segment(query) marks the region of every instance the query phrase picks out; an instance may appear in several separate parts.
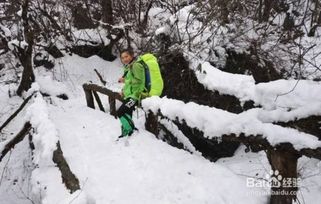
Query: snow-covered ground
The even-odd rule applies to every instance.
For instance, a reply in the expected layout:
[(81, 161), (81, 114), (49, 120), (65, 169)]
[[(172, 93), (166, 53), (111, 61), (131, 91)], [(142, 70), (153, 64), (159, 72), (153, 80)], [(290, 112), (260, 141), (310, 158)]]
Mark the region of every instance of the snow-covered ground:
[[(1, 203), (14, 204), (35, 203), (65, 204), (70, 203), (82, 204), (131, 203), (183, 203), (225, 203), (247, 203), (260, 204), (266, 202), (268, 189), (262, 188), (249, 188), (246, 184), (247, 178), (264, 178), (270, 168), (263, 152), (257, 153), (244, 153), (244, 147), (240, 147), (234, 157), (222, 159), (215, 163), (210, 162), (202, 157), (194, 149), (193, 154), (174, 148), (159, 140), (152, 134), (144, 130), (144, 112), (140, 111), (134, 113), (134, 120), (140, 130), (130, 138), (115, 141), (120, 132), (120, 124), (115, 118), (108, 114), (86, 107), (85, 99), (81, 85), (90, 81), (100, 83), (93, 69), (97, 69), (108, 82), (107, 86), (117, 91), (122, 87), (117, 82), (118, 77), (122, 75), (119, 61), (111, 62), (104, 61), (97, 57), (84, 58), (74, 55), (64, 57), (57, 62), (54, 71), (47, 71), (41, 67), (36, 70), (37, 81), (40, 91), (52, 94), (51, 99), (42, 97), (30, 102), (41, 104), (45, 100), (48, 104), (39, 110), (30, 108), (24, 111), (5, 129), (4, 134), (7, 138), (13, 137), (22, 127), (24, 120), (32, 118), (32, 113), (40, 111), (43, 119), (35, 122), (39, 126), (34, 130), (39, 134), (42, 130), (41, 123), (50, 124), (50, 131), (55, 132), (54, 138), (59, 139), (65, 157), (71, 169), (80, 181), (81, 190), (70, 195), (62, 183), (58, 170), (50, 160), (35, 168), (32, 160), (27, 137), (8, 154), (0, 164), (0, 191)], [(311, 203), (320, 197), (321, 183), (320, 161), (303, 158), (299, 162), (299, 171), (302, 181), (299, 198), (307, 204)], [(0, 125), (18, 106), (22, 101), (19, 97), (8, 98), (9, 86), (1, 86), (0, 97)], [(37, 144), (48, 150), (55, 141), (44, 138)], [(67, 94), (70, 100), (63, 100), (53, 96), (63, 93)], [(108, 111), (107, 98), (102, 96), (103, 103)]]
[(61, 144), (68, 162), (80, 180), (82, 190), (80, 198), (94, 200), (98, 203), (219, 203), (235, 203), (241, 201), (245, 203), (259, 203), (264, 201), (265, 197), (251, 197), (249, 189), (245, 188), (245, 179), (236, 175), (223, 166), (212, 163), (199, 156), (172, 147), (157, 139), (151, 134), (139, 127), (140, 131), (127, 140), (116, 141), (120, 128), (119, 122), (109, 115), (85, 107), (85, 104), (76, 104), (72, 102), (50, 107), (51, 117), (59, 131)]

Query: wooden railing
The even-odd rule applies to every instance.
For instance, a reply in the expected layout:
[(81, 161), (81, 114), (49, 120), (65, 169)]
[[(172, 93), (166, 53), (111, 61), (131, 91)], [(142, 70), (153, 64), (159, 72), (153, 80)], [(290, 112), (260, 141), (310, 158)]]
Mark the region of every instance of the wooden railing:
[(95, 109), (95, 104), (94, 99), (95, 99), (97, 103), (100, 110), (104, 112), (105, 112), (105, 110), (100, 99), (98, 94), (96, 93), (98, 92), (108, 96), (108, 98), (110, 109), (110, 114), (114, 116), (116, 116), (116, 99), (122, 102), (123, 100), (119, 93), (113, 91), (105, 87), (100, 86), (95, 84), (87, 83), (82, 85), (85, 93), (87, 105), (89, 107)]

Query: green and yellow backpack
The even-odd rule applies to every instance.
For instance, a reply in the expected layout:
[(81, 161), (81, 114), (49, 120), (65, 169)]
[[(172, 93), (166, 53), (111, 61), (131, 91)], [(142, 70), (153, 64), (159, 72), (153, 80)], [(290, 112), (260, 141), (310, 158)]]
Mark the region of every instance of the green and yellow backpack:
[(142, 54), (139, 58), (142, 60), (138, 60), (143, 66), (145, 70), (145, 86), (147, 94), (148, 95), (144, 97), (153, 96), (159, 96), (162, 94), (163, 88), (164, 86), (162, 77), (157, 59), (154, 55), (150, 53), (147, 53), (143, 55)]

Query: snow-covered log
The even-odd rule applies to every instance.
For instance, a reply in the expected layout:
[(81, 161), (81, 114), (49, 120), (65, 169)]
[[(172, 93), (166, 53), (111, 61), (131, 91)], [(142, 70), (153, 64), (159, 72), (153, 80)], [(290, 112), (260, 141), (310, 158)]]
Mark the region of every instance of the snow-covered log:
[[(79, 181), (76, 176), (72, 171), (69, 166), (63, 154), (63, 151), (60, 144), (59, 137), (57, 130), (54, 124), (49, 117), (49, 113), (46, 102), (43, 98), (41, 94), (38, 92), (35, 97), (33, 103), (28, 107), (27, 112), (26, 118), (30, 123), (35, 132), (32, 135), (32, 141), (34, 145), (33, 156), (33, 161), (37, 168), (33, 172), (32, 180), (33, 186), (33, 192), (42, 192), (43, 188), (40, 186), (45, 186), (45, 191), (42, 200), (52, 200), (53, 193), (49, 193), (50, 186), (59, 186), (59, 184), (63, 183), (68, 191), (72, 193), (80, 189)], [(52, 174), (52, 178), (48, 179), (43, 175), (48, 175)], [(57, 180), (56, 176), (60, 174), (62, 181)]]

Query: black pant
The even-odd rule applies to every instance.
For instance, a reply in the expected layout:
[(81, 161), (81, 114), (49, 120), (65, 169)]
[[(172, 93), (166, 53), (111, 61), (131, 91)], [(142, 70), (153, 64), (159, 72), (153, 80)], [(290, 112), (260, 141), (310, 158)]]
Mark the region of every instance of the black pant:
[(136, 104), (137, 106), (137, 101), (133, 100), (135, 99), (129, 98), (127, 99), (126, 99), (117, 111), (117, 117), (119, 118), (125, 115), (126, 114), (130, 115), (132, 117), (133, 112), (135, 109)]

